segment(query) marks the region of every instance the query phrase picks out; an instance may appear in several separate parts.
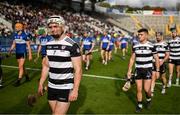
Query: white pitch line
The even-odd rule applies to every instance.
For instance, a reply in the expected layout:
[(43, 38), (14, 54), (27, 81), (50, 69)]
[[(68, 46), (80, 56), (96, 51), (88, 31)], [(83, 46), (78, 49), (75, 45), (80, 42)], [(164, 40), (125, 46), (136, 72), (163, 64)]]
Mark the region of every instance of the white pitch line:
[[(96, 78), (105, 79), (112, 80), (116, 80), (125, 81), (125, 79), (121, 78), (112, 77), (108, 76), (103, 76), (93, 75), (87, 74), (83, 74), (83, 76), (91, 77)], [(0, 65), (5, 68), (11, 68), (18, 69), (18, 67), (16, 66)], [(41, 71), (41, 69), (35, 68), (26, 68), (27, 70), (40, 71)], [(180, 87), (180, 85), (172, 84), (172, 86), (176, 87)], [(156, 84), (160, 85), (163, 83), (157, 82), (156, 83)]]

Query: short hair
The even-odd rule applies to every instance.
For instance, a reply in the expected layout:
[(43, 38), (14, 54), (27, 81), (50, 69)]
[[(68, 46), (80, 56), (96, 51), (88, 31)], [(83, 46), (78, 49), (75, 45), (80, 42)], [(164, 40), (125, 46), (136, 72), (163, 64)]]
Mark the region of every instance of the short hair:
[(163, 33), (164, 32), (156, 32), (156, 35), (161, 35), (162, 37)]
[(172, 32), (176, 32), (176, 28), (170, 28), (171, 33)]
[(148, 29), (144, 28), (141, 29), (140, 30), (139, 28), (138, 33), (143, 32), (147, 33), (148, 35)]

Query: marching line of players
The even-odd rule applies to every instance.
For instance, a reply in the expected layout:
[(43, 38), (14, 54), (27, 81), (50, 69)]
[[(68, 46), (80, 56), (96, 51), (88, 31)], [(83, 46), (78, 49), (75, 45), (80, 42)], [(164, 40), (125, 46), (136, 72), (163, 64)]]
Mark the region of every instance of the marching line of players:
[[(177, 34), (176, 29), (171, 29), (172, 34), (172, 38), (167, 42), (164, 40), (162, 32), (156, 32), (156, 43), (154, 44), (148, 41), (148, 29), (140, 29), (138, 32), (138, 37), (134, 36), (132, 39), (132, 51), (127, 74), (127, 81), (123, 87), (123, 91), (127, 91), (130, 89), (133, 82), (137, 85), (137, 102), (136, 112), (140, 112), (143, 106), (142, 101), (142, 91), (143, 86), (146, 94), (147, 104), (148, 109), (151, 104), (151, 98), (154, 94), (155, 81), (160, 78), (162, 82), (162, 89), (161, 93), (164, 94), (166, 93), (166, 87), (171, 87), (174, 68), (175, 65), (176, 69), (176, 85), (179, 85), (180, 69), (180, 39)], [(14, 40), (9, 52), (10, 55), (12, 51), (16, 47), (16, 58), (18, 63), (19, 71), (18, 79), (15, 86), (19, 86), (24, 74), (27, 82), (29, 81), (29, 77), (25, 70), (24, 64), (28, 53), (29, 60), (32, 60), (32, 55), (30, 45), (30, 41), (27, 34), (23, 28), (23, 24), (18, 23), (14, 26), (16, 30), (13, 36)], [(103, 35), (100, 40), (100, 51), (102, 62), (102, 64), (107, 65), (108, 61), (112, 60), (112, 52), (115, 48), (115, 53), (119, 47), (122, 51), (122, 55), (124, 60), (128, 47), (128, 40), (123, 36), (115, 36), (115, 34), (109, 34), (105, 31)], [(85, 70), (89, 70), (90, 66), (90, 62), (92, 59), (92, 53), (95, 46), (95, 38), (91, 37), (87, 30), (84, 34), (80, 44), (83, 60), (85, 63)], [(46, 54), (46, 43), (54, 39), (47, 34), (43, 29), (39, 38), (39, 43), (37, 55), (36, 59), (34, 61), (36, 62), (40, 56), (39, 55), (41, 52), (42, 62)], [(169, 68), (169, 80), (166, 79), (166, 62), (168, 62)], [(133, 73), (133, 66), (135, 62), (135, 69)], [(2, 80), (2, 70), (0, 70), (1, 76), (0, 74)], [(29, 52), (25, 51), (27, 46), (28, 51)]]
[[(162, 88), (161, 93), (164, 94), (166, 93), (166, 87), (171, 87), (172, 83), (172, 78), (173, 74), (174, 66), (176, 66), (176, 85), (179, 85), (180, 69), (180, 38), (178, 37), (176, 29), (172, 28), (171, 30), (172, 34), (172, 38), (168, 41), (166, 42), (163, 37), (163, 33), (161, 32), (156, 32), (156, 43), (154, 44), (148, 41), (148, 30), (146, 29), (140, 29), (138, 32), (139, 43), (133, 46), (132, 50), (133, 49), (131, 58), (130, 58), (127, 76), (127, 81), (123, 87), (122, 90), (124, 91), (128, 91), (131, 87), (132, 84), (136, 83), (137, 89), (137, 101), (136, 112), (141, 112), (143, 107), (142, 98), (142, 89), (144, 85), (144, 89), (146, 96), (146, 107), (149, 109), (151, 106), (151, 97), (154, 96), (154, 92), (155, 82), (157, 79), (161, 78), (162, 84)], [(166, 64), (168, 61), (169, 69), (169, 79), (167, 83), (166, 74)], [(132, 72), (132, 68), (135, 61), (135, 68), (134, 72)]]
[[(103, 34), (103, 35), (100, 39), (99, 48), (100, 46), (100, 51), (102, 62), (102, 64), (107, 65), (109, 60), (110, 62), (112, 59), (112, 52), (114, 49), (116, 54), (117, 53), (117, 49), (121, 49), (122, 51), (122, 55), (123, 57), (121, 58), (125, 59), (125, 57), (128, 47), (128, 39), (123, 36), (120, 36), (120, 34), (113, 34), (115, 33), (108, 34), (105, 30)], [(95, 40), (96, 41), (94, 37), (91, 37), (89, 33), (85, 31), (84, 36), (81, 40), (80, 47), (81, 45), (81, 50), (83, 57), (83, 61), (86, 63), (85, 70), (87, 70), (89, 69), (90, 61), (92, 57), (92, 52), (94, 48), (95, 44)]]

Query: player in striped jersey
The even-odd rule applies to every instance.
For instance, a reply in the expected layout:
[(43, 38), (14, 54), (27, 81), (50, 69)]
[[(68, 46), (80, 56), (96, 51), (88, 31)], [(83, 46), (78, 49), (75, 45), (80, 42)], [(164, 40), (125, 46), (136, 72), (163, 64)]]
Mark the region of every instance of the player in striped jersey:
[(90, 57), (92, 55), (92, 51), (94, 47), (95, 43), (95, 39), (94, 38), (89, 36), (87, 32), (84, 33), (84, 39), (83, 37), (81, 47), (83, 55), (83, 60), (86, 64), (86, 65), (85, 69), (88, 70), (89, 69), (90, 61), (91, 60)]
[[(137, 99), (138, 103), (136, 108), (136, 112), (141, 112), (142, 108), (142, 91), (143, 85), (145, 91), (147, 103), (147, 108), (150, 108), (151, 102), (151, 79), (153, 63), (152, 62), (153, 57), (154, 57), (156, 64), (157, 70), (155, 71), (160, 71), (159, 70), (159, 59), (154, 47), (153, 44), (148, 41), (148, 30), (146, 29), (142, 29), (138, 30), (139, 43), (134, 46), (133, 49), (129, 63), (128, 69), (127, 76), (131, 76), (132, 68), (135, 61), (135, 77), (137, 88)], [(160, 74), (157, 72), (157, 76)]]
[(177, 74), (176, 77), (177, 75), (176, 80), (176, 85), (179, 85), (180, 69), (180, 37), (178, 37), (176, 29), (171, 29), (172, 33), (172, 38), (173, 39), (169, 40), (168, 45), (170, 53), (169, 60), (169, 76), (168, 87), (171, 87), (173, 73), (173, 69), (175, 65), (176, 66), (176, 70)]
[(29, 81), (29, 78), (25, 70), (24, 63), (25, 63), (25, 59), (27, 54), (26, 45), (28, 49), (29, 59), (30, 60), (32, 59), (32, 55), (31, 51), (30, 42), (27, 35), (26, 34), (23, 29), (23, 24), (21, 23), (16, 23), (15, 25), (15, 29), (16, 29), (14, 34), (13, 35), (14, 40), (13, 41), (12, 45), (9, 51), (9, 53), (10, 55), (12, 51), (15, 47), (16, 49), (16, 57), (18, 64), (19, 70), (19, 74), (18, 79), (15, 85), (18, 86), (20, 85), (21, 80), (24, 74), (26, 76), (26, 80)]
[(51, 16), (47, 21), (50, 32), (54, 40), (47, 43), (46, 45), (46, 49), (47, 55), (46, 54), (45, 60), (43, 64), (40, 82), (39, 81), (39, 86), (38, 91), (40, 95), (43, 95), (43, 86), (49, 72), (48, 87), (48, 99), (52, 112), (52, 114), (56, 115), (61, 114), (66, 114), (70, 105), (70, 102), (73, 101), (77, 100), (79, 87), (82, 74), (81, 63), (81, 58), (80, 49), (77, 43), (67, 36), (66, 37), (65, 31), (66, 33), (65, 27), (65, 23), (64, 19), (60, 16)]
[[(165, 62), (168, 60), (169, 56), (168, 44), (163, 40), (163, 33), (161, 32), (156, 32), (156, 38), (157, 42), (154, 44), (156, 45), (154, 45), (159, 57), (160, 65), (160, 73), (162, 81), (163, 86), (162, 89), (161, 93), (164, 94), (165, 94), (166, 89), (165, 91), (165, 89), (167, 85), (166, 74), (166, 66)], [(156, 77), (156, 68), (155, 64), (154, 64), (152, 76), (152, 80), (151, 87), (152, 97), (153, 95), (155, 84), (156, 79), (158, 79), (158, 77)]]

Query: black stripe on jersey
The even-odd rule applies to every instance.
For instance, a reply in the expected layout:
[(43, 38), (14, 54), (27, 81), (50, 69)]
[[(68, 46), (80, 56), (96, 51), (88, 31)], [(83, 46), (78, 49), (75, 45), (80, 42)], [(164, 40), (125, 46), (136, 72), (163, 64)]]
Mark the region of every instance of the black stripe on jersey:
[(55, 56), (48, 56), (49, 61), (62, 62), (70, 62), (71, 60), (71, 58), (69, 57)]
[(74, 79), (73, 78), (60, 80), (58, 79), (53, 79), (49, 78), (48, 81), (54, 84), (59, 85), (71, 83), (74, 83)]
[(180, 57), (180, 55), (176, 55), (170, 54), (170, 56), (175, 57)]
[(152, 63), (152, 59), (151, 61), (143, 61), (145, 62), (141, 61), (136, 61), (136, 64), (140, 65), (151, 64)]
[(153, 56), (153, 54), (136, 54), (136, 57), (149, 57)]
[(175, 49), (180, 48), (180, 44), (179, 46), (169, 46), (170, 49)]
[(54, 68), (50, 67), (49, 72), (56, 74), (60, 74), (73, 73), (74, 69), (72, 68)]
[(171, 53), (179, 53), (180, 51), (172, 51), (170, 50)]
[(165, 54), (167, 52), (165, 51), (157, 51), (158, 54)]

